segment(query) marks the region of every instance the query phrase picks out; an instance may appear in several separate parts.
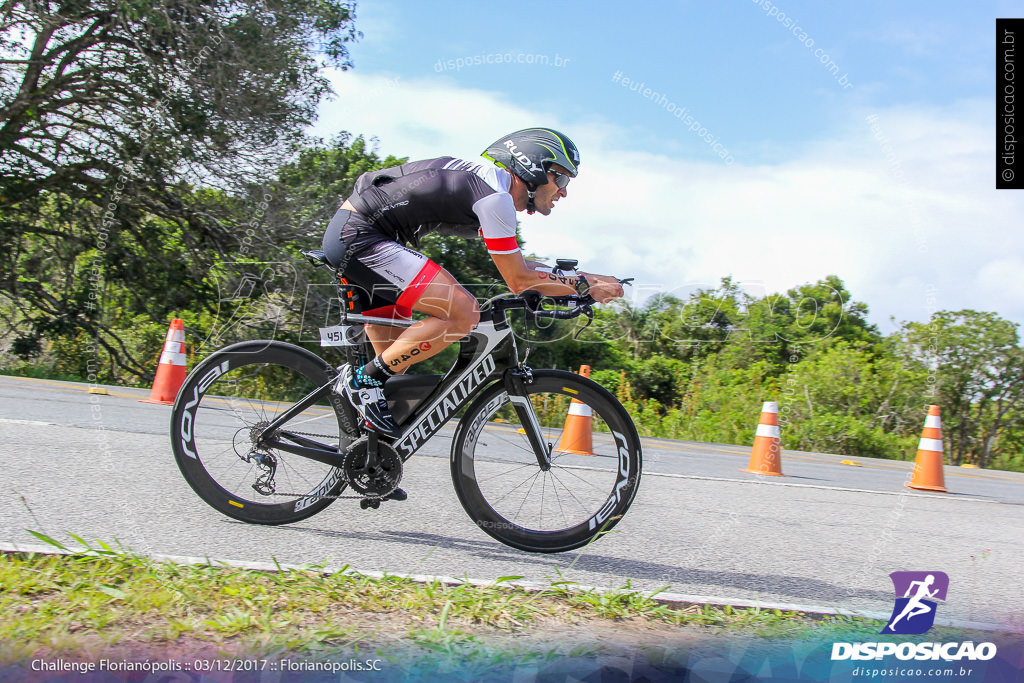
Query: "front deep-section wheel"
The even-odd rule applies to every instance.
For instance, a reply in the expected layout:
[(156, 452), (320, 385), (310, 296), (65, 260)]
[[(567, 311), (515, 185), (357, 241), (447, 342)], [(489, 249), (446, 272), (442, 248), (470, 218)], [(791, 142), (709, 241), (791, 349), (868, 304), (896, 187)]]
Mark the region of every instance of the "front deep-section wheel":
[(543, 470), (501, 382), (492, 385), (469, 407), (460, 422), (453, 445), (451, 466), (454, 485), (463, 506), (480, 529), (507, 545), (531, 552), (560, 552), (579, 548), (612, 528), (624, 515), (638, 490), (642, 462), (641, 445), (632, 419), (614, 396), (593, 381), (568, 372), (552, 370), (533, 371), (533, 382), (525, 385), (531, 405), (541, 427), (544, 444), (551, 454), (551, 468)]
[[(335, 370), (316, 354), (285, 342), (255, 341), (231, 345), (209, 356), (190, 373), (178, 394), (172, 413), (171, 439), (176, 461), (187, 482), (205, 502), (228, 516), (250, 523), (281, 524), (300, 521), (326, 508), (345, 486), (342, 469), (278, 449), (262, 447), (258, 442), (267, 424), (294, 404), (331, 380)], [(333, 392), (329, 392), (279, 428), (277, 435), (334, 448), (347, 445), (344, 416), (332, 406)]]

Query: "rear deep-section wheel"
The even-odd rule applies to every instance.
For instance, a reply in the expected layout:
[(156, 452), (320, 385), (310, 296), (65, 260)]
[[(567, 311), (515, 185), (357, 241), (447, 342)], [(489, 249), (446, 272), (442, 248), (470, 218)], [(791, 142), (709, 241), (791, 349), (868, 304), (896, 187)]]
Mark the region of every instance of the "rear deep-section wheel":
[[(266, 425), (294, 404), (331, 380), (335, 369), (315, 354), (286, 342), (256, 341), (231, 345), (209, 356), (192, 371), (180, 390), (172, 412), (171, 439), (176, 461), (187, 482), (205, 502), (228, 516), (250, 523), (283, 524), (302, 520), (326, 508), (345, 486), (341, 468), (258, 443)], [(289, 442), (301, 441), (306, 445), (317, 444), (329, 449), (345, 448), (349, 440), (344, 423), (353, 423), (331, 404), (339, 398), (330, 391), (283, 425), (276, 434)]]
[(551, 454), (551, 469), (542, 469), (501, 381), (486, 389), (467, 410), (459, 425), (453, 445), (451, 466), (454, 485), (463, 506), (480, 529), (505, 544), (530, 552), (560, 552), (579, 548), (612, 528), (626, 512), (638, 490), (642, 461), (640, 441), (631, 418), (614, 396), (593, 381), (565, 371), (535, 370), (532, 382), (525, 386), (542, 431), (544, 444)]

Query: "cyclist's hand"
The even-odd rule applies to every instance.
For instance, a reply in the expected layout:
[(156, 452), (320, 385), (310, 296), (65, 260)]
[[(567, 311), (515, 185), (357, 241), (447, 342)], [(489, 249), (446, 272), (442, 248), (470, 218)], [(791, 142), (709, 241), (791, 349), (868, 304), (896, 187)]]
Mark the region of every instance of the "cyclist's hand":
[(622, 285), (617, 278), (586, 273), (585, 275), (590, 285), (590, 294), (598, 303), (606, 303), (623, 296), (623, 289)]

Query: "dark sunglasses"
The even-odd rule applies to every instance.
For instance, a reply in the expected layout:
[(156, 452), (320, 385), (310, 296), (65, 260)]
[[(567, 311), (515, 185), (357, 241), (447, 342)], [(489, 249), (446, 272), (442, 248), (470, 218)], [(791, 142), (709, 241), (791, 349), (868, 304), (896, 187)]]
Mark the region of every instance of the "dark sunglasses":
[(553, 174), (556, 186), (560, 189), (564, 189), (568, 185), (571, 178), (569, 175), (550, 169), (546, 172)]

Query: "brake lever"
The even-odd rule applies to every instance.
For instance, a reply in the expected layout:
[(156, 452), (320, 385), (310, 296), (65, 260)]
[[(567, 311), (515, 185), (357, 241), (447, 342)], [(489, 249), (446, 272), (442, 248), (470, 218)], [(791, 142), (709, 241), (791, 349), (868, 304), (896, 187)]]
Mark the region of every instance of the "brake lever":
[(583, 331), (584, 331), (594, 322), (595, 316), (593, 309), (588, 305), (582, 312), (588, 317), (588, 321), (585, 325), (580, 328), (574, 336), (574, 340), (578, 340)]
[(619, 284), (621, 285), (632, 286), (633, 282), (636, 278), (630, 277), (632, 278), (618, 279)]

